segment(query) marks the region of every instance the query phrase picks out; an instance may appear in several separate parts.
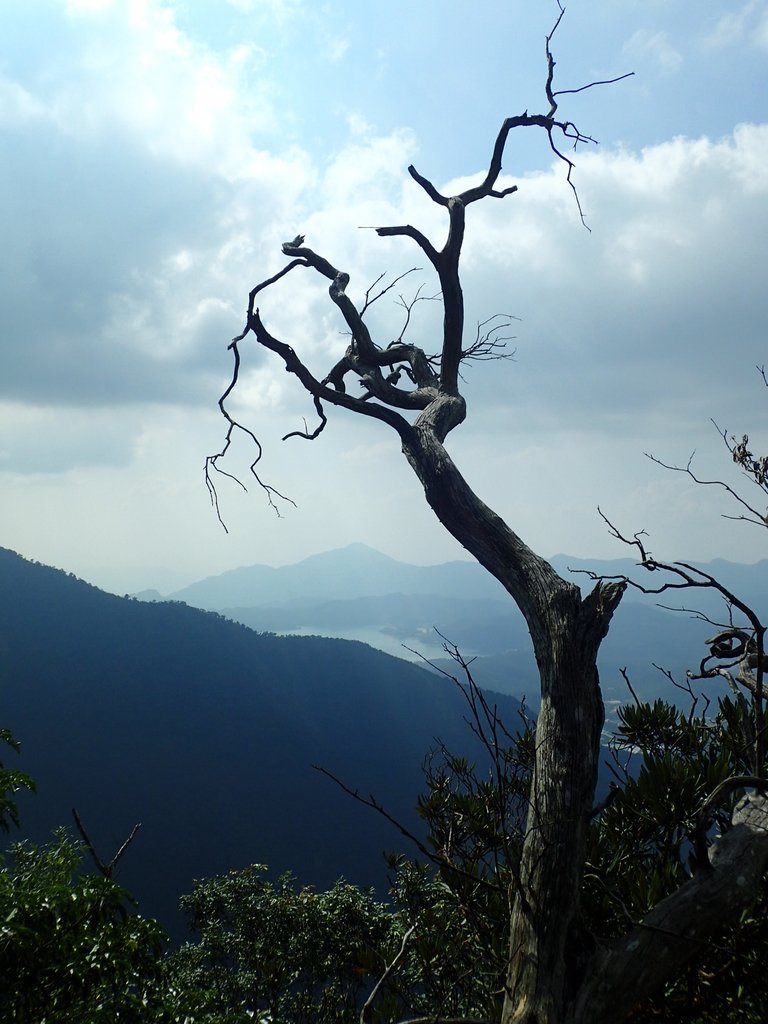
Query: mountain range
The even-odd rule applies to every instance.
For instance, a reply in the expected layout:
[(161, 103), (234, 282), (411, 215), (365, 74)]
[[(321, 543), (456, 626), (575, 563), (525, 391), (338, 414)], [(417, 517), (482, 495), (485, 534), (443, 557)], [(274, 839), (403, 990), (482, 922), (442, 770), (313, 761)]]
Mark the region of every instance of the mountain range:
[[(177, 939), (184, 933), (176, 903), (196, 880), (253, 863), (267, 863), (276, 873), (290, 868), (301, 882), (325, 887), (341, 876), (358, 884), (385, 886), (384, 850), (407, 850), (406, 842), (389, 823), (349, 797), (312, 766), (324, 767), (350, 786), (375, 797), (410, 828), (421, 830), (414, 811), (424, 756), (440, 741), (471, 758), (480, 755), (464, 720), (466, 705), (457, 686), (445, 678), (356, 642), (266, 634), (179, 602), (148, 603), (108, 594), (64, 572), (25, 560), (0, 548), (0, 721), (22, 743), (22, 756), (14, 762), (36, 780), (38, 792), (19, 799), (24, 836), (42, 842), (57, 825), (72, 823), (71, 808), (76, 808), (101, 858), (108, 861), (138, 821), (142, 828), (121, 863), (119, 879), (137, 896), (142, 912), (159, 918)], [(516, 701), (498, 696), (505, 721), (515, 722)]]
[[(386, 652), (446, 669), (444, 643), (459, 647), (464, 657), (473, 659), (472, 672), (480, 685), (523, 698), (535, 707), (538, 677), (525, 622), (506, 592), (476, 561), (456, 561), (424, 567), (401, 562), (364, 545), (354, 544), (278, 568), (261, 565), (243, 567), (198, 581), (168, 597), (215, 611), (258, 630), (361, 640)], [(708, 619), (720, 622), (726, 614), (721, 597), (706, 590), (649, 596), (629, 587), (602, 647), (599, 662), (606, 702), (623, 703), (629, 695), (621, 670), (626, 670), (636, 691), (646, 699), (669, 694), (671, 685), (667, 672), (684, 682), (687, 670), (695, 670), (706, 652), (704, 641), (716, 630)], [(586, 590), (593, 586), (589, 573), (608, 577), (627, 576), (647, 586), (661, 581), (640, 570), (632, 559), (592, 560), (557, 554), (551, 561), (559, 573)], [(765, 605), (767, 560), (748, 566), (719, 560), (697, 564), (758, 610)], [(687, 606), (690, 611), (675, 611), (663, 606)]]
[[(121, 864), (120, 879), (138, 898), (141, 912), (158, 917), (178, 940), (185, 932), (177, 910), (178, 896), (191, 890), (194, 881), (253, 863), (268, 863), (275, 874), (290, 868), (302, 883), (326, 886), (341, 875), (358, 884), (385, 887), (384, 849), (408, 850), (406, 841), (388, 823), (352, 799), (312, 766), (321, 766), (364, 795), (372, 794), (409, 828), (420, 830), (414, 807), (421, 786), (423, 757), (439, 741), (473, 759), (483, 756), (465, 723), (466, 707), (459, 688), (434, 669), (453, 669), (442, 644), (459, 645), (479, 683), (492, 691), (505, 722), (516, 723), (520, 696), (536, 707), (536, 672), (525, 624), (504, 590), (472, 561), (420, 567), (398, 562), (360, 544), (278, 569), (255, 565), (201, 581), (162, 600), (156, 593), (117, 598), (71, 575), (0, 549), (0, 720), (23, 744), (18, 765), (36, 780), (39, 791), (20, 800), (24, 836), (41, 842), (77, 809), (102, 859), (108, 860), (138, 821), (142, 827)], [(629, 590), (601, 650), (600, 667), (608, 712), (629, 698), (620, 670), (626, 666), (637, 693), (685, 699), (653, 662), (683, 679), (686, 667), (697, 667), (713, 625), (694, 616), (657, 607), (656, 599)], [(759, 609), (764, 602), (765, 561), (751, 567), (715, 562), (706, 567)], [(559, 555), (554, 564), (582, 585), (592, 586), (579, 568), (612, 575), (635, 571), (631, 562), (586, 563)], [(682, 597), (710, 618), (723, 618), (722, 605), (705, 591)], [(361, 636), (420, 663), (385, 653), (350, 638)]]

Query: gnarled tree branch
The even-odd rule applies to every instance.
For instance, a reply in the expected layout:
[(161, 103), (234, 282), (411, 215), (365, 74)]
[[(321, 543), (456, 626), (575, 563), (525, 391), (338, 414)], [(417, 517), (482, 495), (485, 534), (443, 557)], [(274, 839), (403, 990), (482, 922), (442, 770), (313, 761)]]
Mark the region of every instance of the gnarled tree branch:
[(735, 917), (753, 902), (757, 887), (768, 866), (768, 800), (763, 796), (747, 796), (737, 805), (732, 818), (732, 826), (712, 847), (709, 854), (710, 869), (696, 874), (660, 903), (640, 922), (612, 946), (597, 951), (589, 970), (590, 982), (581, 989), (573, 1014), (573, 1020), (603, 1024), (624, 1019), (633, 1008), (658, 991), (665, 979), (695, 958), (710, 936), (720, 928), (726, 915)]
[[(456, 195), (444, 196), (431, 181), (411, 166), (408, 172), (430, 200), (448, 212), (447, 238), (440, 249), (412, 224), (375, 227), (379, 237), (407, 237), (419, 247), (437, 274), (444, 311), (440, 342), (431, 351), (405, 342), (401, 335), (393, 345), (378, 345), (363, 318), (370, 295), (359, 309), (346, 292), (351, 277), (305, 244), (302, 235), (281, 247), (291, 264), (251, 290), (245, 330), (233, 343), (236, 361), (240, 359), (237, 344), (251, 334), (260, 346), (276, 354), (312, 398), (321, 423), (317, 429), (291, 432), (305, 438), (316, 438), (322, 430), (325, 405), (334, 405), (381, 421), (393, 429), (433, 511), (449, 532), (502, 584), (521, 609), (530, 631), (541, 678), (541, 703), (536, 730), (535, 757), (518, 881), (511, 892), (510, 949), (502, 1024), (562, 1024), (566, 984), (566, 952), (571, 926), (577, 915), (587, 832), (593, 811), (604, 712), (596, 664), (597, 653), (625, 589), (625, 581), (599, 581), (586, 597), (525, 543), (498, 515), (478, 498), (448, 454), (444, 441), (466, 416), (466, 403), (460, 389), (460, 365), (467, 358), (497, 357), (501, 341), (491, 327), (485, 337), (465, 347), (464, 301), (459, 271), (468, 205), (486, 199), (502, 199), (517, 192), (518, 185), (498, 186), (508, 140), (514, 129), (535, 128), (546, 133), (552, 152), (567, 165), (567, 180), (578, 200), (571, 176), (575, 164), (559, 150), (560, 137), (575, 145), (594, 141), (558, 117), (551, 41), (564, 12), (559, 4), (560, 16), (546, 40), (548, 113), (507, 116), (498, 132), (484, 180)], [(272, 336), (255, 307), (255, 296), (300, 265), (330, 281), (329, 293), (351, 336), (347, 349), (321, 381), (313, 375), (292, 346)], [(362, 396), (353, 398), (347, 387), (350, 377), (362, 383)], [(232, 431), (235, 425), (224, 404), (231, 387), (219, 403)]]

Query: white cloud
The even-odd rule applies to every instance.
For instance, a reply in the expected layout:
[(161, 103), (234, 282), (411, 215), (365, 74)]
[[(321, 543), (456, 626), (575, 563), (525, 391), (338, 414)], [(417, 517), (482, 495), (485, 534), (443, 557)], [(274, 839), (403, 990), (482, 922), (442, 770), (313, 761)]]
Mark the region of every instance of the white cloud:
[(738, 46), (746, 42), (756, 46), (761, 49), (768, 49), (768, 3), (764, 0), (748, 0), (735, 9), (722, 14), (718, 19), (713, 29), (705, 38), (705, 45), (713, 49), (720, 49)]
[[(519, 194), (502, 203), (475, 208), (466, 241), (465, 295), (474, 320), (500, 308), (520, 315), (517, 364), (502, 375), (514, 390), (515, 432), (540, 429), (559, 411), (579, 430), (634, 434), (641, 416), (648, 439), (670, 430), (683, 431), (692, 439), (705, 426), (714, 406), (733, 406), (753, 365), (764, 360), (763, 319), (761, 304), (764, 240), (768, 230), (764, 167), (768, 161), (768, 126), (742, 126), (729, 138), (719, 141), (679, 139), (640, 153), (606, 152), (581, 157), (574, 176), (593, 234), (581, 229), (561, 168), (522, 180)], [(510, 402), (509, 387), (476, 371), (471, 386), (501, 408)], [(572, 205), (570, 218), (563, 215), (565, 201)]]
[(241, 42), (219, 53), (187, 35), (178, 25), (174, 9), (160, 0), (136, 0), (128, 4), (105, 6), (99, 18), (80, 18), (67, 55), (60, 53), (42, 81), (38, 103), (44, 103), (60, 132), (87, 143), (116, 131), (124, 141), (129, 137), (152, 153), (213, 171), (231, 180), (281, 172), (279, 153), (268, 153), (257, 144), (260, 134), (274, 131), (279, 124), (273, 105), (264, 51), (255, 45)]
[(68, 15), (84, 15), (98, 13), (108, 9), (114, 5), (114, 0), (65, 0), (65, 9)]
[[(0, 298), (8, 311), (0, 360), (0, 394), (59, 404), (141, 402), (149, 398), (192, 402), (209, 388), (208, 372), (215, 374), (220, 350), (240, 326), (254, 255), (276, 224), (292, 220), (298, 198), (315, 174), (305, 155), (292, 146), (270, 153), (253, 145), (248, 58), (242, 47), (218, 55), (192, 42), (177, 28), (171, 8), (147, 2), (124, 5), (80, 26), (73, 45), (42, 76), (28, 75), (25, 84), (6, 78), (0, 81), (0, 130), (8, 157), (0, 171), (0, 212), (4, 225)], [(54, 327), (38, 328), (41, 294), (56, 312)]]
[(302, 0), (226, 0), (227, 4), (233, 8), (242, 12), (251, 14), (263, 12), (274, 18), (286, 18), (295, 15), (300, 12), (303, 6)]
[(47, 111), (45, 105), (19, 83), (8, 79), (0, 75), (0, 127), (18, 125), (47, 117)]
[(671, 44), (665, 32), (655, 32), (645, 29), (638, 29), (624, 45), (624, 53), (630, 58), (643, 61), (647, 60), (655, 64), (662, 70), (669, 73), (678, 72), (683, 62), (683, 58), (679, 51)]
[(353, 121), (353, 128), (359, 140), (354, 142), (337, 154), (325, 169), (323, 193), (326, 199), (333, 199), (341, 207), (349, 203), (359, 204), (364, 197), (373, 195), (384, 196), (391, 193), (393, 186), (399, 189), (404, 177), (405, 169), (415, 149), (415, 140), (411, 132), (402, 129), (387, 136), (375, 136), (361, 137), (359, 122)]
[[(285, 560), (358, 538), (410, 559), (460, 554), (438, 531), (394, 439), (339, 412), (316, 444), (278, 439), (315, 416), (311, 402), (279, 363), (244, 343), (241, 391), (231, 401), (265, 443), (264, 475), (301, 502), (288, 524), (272, 520), (258, 495), (226, 492), (232, 538), (221, 538), (201, 482), (201, 459), (224, 439), (216, 403), (232, 372), (228, 341), (241, 329), (249, 289), (285, 265), (279, 244), (296, 233), (352, 277), (349, 293), (358, 300), (382, 270), (391, 276), (419, 264), (429, 292), (435, 275), (410, 239), (379, 237), (359, 225), (413, 223), (442, 245), (446, 215), (406, 174), (409, 161), (447, 168), (472, 169), (487, 156), (488, 144), (455, 133), (498, 129), (489, 105), (508, 99), (508, 79), (481, 95), (466, 87), (446, 129), (445, 109), (429, 94), (419, 134), (395, 127), (416, 119), (415, 79), (403, 66), (384, 97), (364, 94), (377, 69), (375, 46), (359, 57), (369, 24), (364, 13), (346, 20), (351, 47), (335, 65), (327, 60), (333, 36), (315, 8), (289, 25), (300, 4), (234, 0), (216, 38), (203, 31), (203, 7), (147, 1), (59, 11), (39, 47), (6, 46), (0, 90), (0, 214), (4, 225), (0, 293), (5, 322), (0, 357), (1, 470), (14, 482), (13, 499), (0, 508), (4, 542), (71, 567), (56, 545), (93, 564), (108, 562), (116, 549), (142, 551), (143, 562), (194, 559), (199, 574), (250, 560)], [(653, 139), (669, 133), (667, 97), (694, 111), (693, 96), (729, 134), (634, 147), (634, 108), (621, 106), (626, 148), (578, 155), (574, 178), (593, 234), (583, 228), (561, 164), (516, 180), (519, 194), (469, 208), (463, 279), (469, 328), (496, 310), (518, 315), (516, 362), (467, 369), (468, 419), (450, 442), (477, 487), (541, 550), (605, 550), (602, 527), (590, 510), (605, 496), (620, 495), (618, 514), (638, 527), (678, 515), (683, 543), (692, 500), (675, 500), (676, 480), (655, 492), (642, 450), (683, 461), (708, 431), (710, 414), (725, 409), (727, 428), (757, 430), (765, 421), (762, 389), (749, 380), (753, 364), (766, 362), (763, 326), (765, 239), (768, 228), (768, 127), (746, 124), (732, 131), (732, 108), (720, 112), (719, 56), (711, 51), (712, 100), (703, 98), (690, 69), (694, 48), (675, 44), (662, 18), (631, 36), (637, 62), (644, 66)], [(325, 281), (300, 268), (259, 298), (268, 327), (302, 352), (320, 377), (348, 343)], [(384, 345), (399, 332), (404, 312), (393, 301), (419, 284), (409, 278), (370, 310), (370, 325)], [(440, 318), (424, 303), (413, 322), (412, 339), (434, 350)], [(536, 150), (529, 135), (511, 142), (508, 166), (535, 166), (547, 143)], [(755, 41), (766, 26), (765, 4), (737, 7)], [(382, 41), (394, 74), (402, 55), (400, 26)], [(105, 531), (95, 544), (82, 510), (87, 502)], [(405, 509), (414, 530), (400, 543), (391, 528)], [(313, 42), (310, 59), (291, 63), (295, 48)], [(333, 95), (310, 92), (321, 70)], [(240, 444), (236, 457), (246, 473), (252, 452)], [(253, 31), (279, 16), (281, 33)], [(674, 91), (652, 69), (677, 73)], [(34, 531), (50, 551), (22, 543)], [(444, 193), (469, 181), (435, 181)], [(312, 155), (294, 143), (300, 128)], [(649, 502), (649, 521), (631, 515)], [(588, 94), (599, 110), (604, 92)]]
[(341, 60), (349, 50), (350, 44), (348, 40), (341, 37), (335, 36), (330, 39), (328, 45), (328, 57), (333, 63)]

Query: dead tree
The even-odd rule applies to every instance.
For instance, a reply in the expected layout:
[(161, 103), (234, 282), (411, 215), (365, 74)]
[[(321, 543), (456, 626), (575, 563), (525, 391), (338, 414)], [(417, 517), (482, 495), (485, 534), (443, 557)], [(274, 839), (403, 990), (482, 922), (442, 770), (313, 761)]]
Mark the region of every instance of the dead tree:
[[(446, 438), (466, 417), (460, 370), (465, 360), (499, 355), (495, 333), (465, 344), (464, 304), (459, 269), (467, 206), (480, 201), (501, 201), (517, 192), (517, 185), (498, 186), (510, 132), (532, 127), (545, 132), (553, 153), (562, 160), (570, 188), (573, 165), (562, 148), (594, 141), (559, 116), (551, 42), (563, 9), (546, 41), (546, 113), (510, 116), (501, 125), (483, 181), (457, 195), (445, 196), (411, 165), (409, 174), (431, 201), (446, 211), (447, 237), (440, 248), (412, 224), (375, 227), (378, 236), (399, 236), (416, 245), (436, 273), (443, 307), (442, 334), (433, 354), (401, 337), (389, 345), (376, 344), (364, 316), (372, 298), (357, 306), (347, 294), (350, 275), (304, 244), (303, 235), (281, 246), (289, 263), (250, 292), (245, 329), (229, 344), (235, 360), (232, 381), (218, 404), (229, 425), (223, 450), (206, 460), (206, 479), (218, 512), (214, 479), (237, 431), (243, 430), (257, 447), (252, 471), (274, 506), (282, 497), (256, 474), (261, 447), (254, 433), (233, 418), (225, 405), (239, 378), (241, 344), (248, 338), (277, 355), (311, 397), (318, 417), (317, 427), (287, 434), (313, 440), (323, 432), (328, 405), (381, 421), (395, 432), (407, 460), (424, 488), (425, 498), (445, 528), (504, 586), (527, 620), (540, 675), (541, 700), (536, 732), (536, 753), (522, 858), (511, 902), (511, 938), (502, 1022), (508, 1024), (562, 1024), (566, 1021), (614, 1022), (623, 1018), (639, 990), (657, 991), (673, 968), (663, 959), (652, 968), (646, 949), (663, 931), (677, 950), (697, 951), (685, 937), (696, 902), (681, 903), (680, 920), (661, 912), (661, 925), (638, 925), (621, 948), (597, 951), (589, 965), (579, 964), (571, 927), (577, 916), (587, 830), (593, 810), (604, 712), (596, 664), (597, 653), (627, 584), (623, 581), (598, 581), (588, 595), (562, 577), (473, 492), (445, 448)], [(257, 296), (300, 267), (330, 281), (329, 293), (351, 338), (345, 353), (321, 380), (314, 376), (293, 346), (275, 337), (264, 323), (256, 303)], [(350, 384), (356, 377), (363, 392), (352, 395)], [(643, 986), (636, 979), (645, 971)]]
[[(603, 515), (612, 535), (638, 553), (637, 568), (652, 573), (658, 581), (654, 586), (626, 576), (608, 577), (586, 572), (595, 581), (620, 583), (652, 596), (706, 589), (722, 596), (729, 621), (717, 624), (705, 613), (679, 608), (717, 626), (718, 632), (705, 642), (709, 650), (696, 671), (688, 671), (689, 680), (725, 678), (740, 710), (740, 744), (752, 770), (749, 774), (735, 773), (716, 786), (696, 810), (693, 844), (697, 863), (696, 873), (662, 901), (618, 942), (596, 952), (591, 965), (592, 976), (578, 995), (574, 1021), (623, 1020), (633, 1007), (660, 990), (664, 980), (695, 959), (724, 920), (734, 919), (758, 900), (768, 864), (768, 780), (765, 767), (765, 703), (768, 693), (764, 678), (768, 663), (765, 650), (766, 629), (756, 611), (707, 571), (686, 562), (666, 562), (655, 559), (645, 546), (643, 530), (627, 538)], [(708, 839), (716, 812), (737, 795), (728, 829), (711, 843)], [(747, 503), (723, 481), (701, 480), (694, 476), (689, 463), (684, 471), (698, 483), (723, 487), (741, 506)], [(743, 625), (733, 621), (736, 614), (742, 618)], [(748, 475), (756, 476), (749, 466)]]

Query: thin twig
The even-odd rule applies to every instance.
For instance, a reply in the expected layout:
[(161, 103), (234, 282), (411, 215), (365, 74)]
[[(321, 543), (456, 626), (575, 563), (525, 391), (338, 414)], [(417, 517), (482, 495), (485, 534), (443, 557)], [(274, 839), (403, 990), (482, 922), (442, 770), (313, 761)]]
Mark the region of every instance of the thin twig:
[(91, 840), (76, 809), (72, 807), (72, 814), (78, 829), (87, 847), (96, 866), (105, 878), (111, 879), (118, 863), (135, 837), (141, 827), (141, 823), (136, 824), (127, 838), (121, 845), (111, 861), (107, 864), (99, 857)]
[(407, 930), (403, 936), (401, 946), (398, 952), (386, 969), (375, 985), (368, 998), (362, 1008), (360, 1015), (360, 1020), (361, 1024), (366, 1024), (370, 1020), (374, 1001), (380, 989), (389, 977), (399, 965), (405, 954), (408, 941), (416, 928), (415, 923)]

